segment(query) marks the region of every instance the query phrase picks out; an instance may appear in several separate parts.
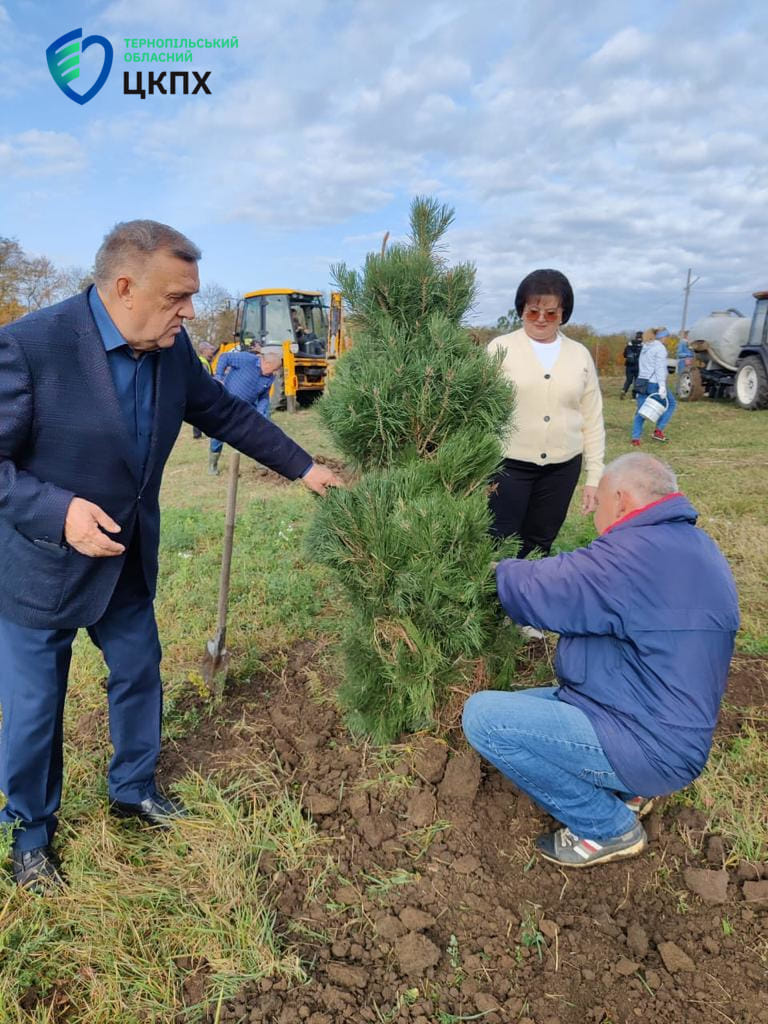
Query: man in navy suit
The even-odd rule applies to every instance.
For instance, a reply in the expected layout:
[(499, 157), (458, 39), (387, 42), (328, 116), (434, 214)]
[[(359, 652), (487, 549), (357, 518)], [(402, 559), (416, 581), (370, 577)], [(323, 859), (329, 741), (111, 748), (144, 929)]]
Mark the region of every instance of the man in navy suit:
[(201, 365), (182, 324), (195, 316), (192, 299), (199, 288), (199, 249), (178, 231), (152, 220), (120, 223), (107, 235), (95, 259), (94, 285), (86, 292), (0, 329), (0, 703), (3, 717), (0, 739), (0, 788), (7, 798), (0, 820), (14, 829), (13, 870), (18, 884), (38, 888), (62, 882), (52, 844), (62, 785), (62, 720), (72, 642), (79, 627), (85, 627), (107, 661), (110, 733), (114, 751), (107, 776), (111, 811), (162, 826), (185, 813), (184, 807), (156, 791), (155, 767), (160, 748), (162, 702), (161, 653), (154, 613), (160, 517), (159, 492), (164, 466), (184, 420), (320, 494), (340, 481), (250, 405), (227, 392)]

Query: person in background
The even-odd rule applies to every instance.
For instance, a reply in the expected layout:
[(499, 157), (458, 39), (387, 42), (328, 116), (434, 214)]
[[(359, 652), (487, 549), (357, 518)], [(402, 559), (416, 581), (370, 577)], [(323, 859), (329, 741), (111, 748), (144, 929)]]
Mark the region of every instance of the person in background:
[(682, 330), (680, 333), (676, 352), (678, 380), (683, 371), (690, 366), (693, 360), (694, 354), (693, 350), (689, 346), (689, 330)]
[(648, 840), (639, 818), (651, 809), (651, 798), (681, 789), (698, 776), (706, 764), (725, 687), (739, 619), (737, 592), (728, 563), (712, 539), (696, 526), (697, 512), (679, 490), (674, 473), (665, 463), (642, 453), (626, 453), (607, 466), (599, 484), (594, 518), (599, 537), (586, 547), (536, 561), (502, 560), (495, 569), (499, 599), (510, 618), (561, 634), (554, 663), (558, 685), (510, 692), (476, 692), (464, 705), (463, 728), (470, 745), (564, 826), (537, 839), (536, 846), (542, 857), (563, 867), (584, 867), (640, 854)]
[[(249, 403), (265, 418), (270, 419), (270, 392), (276, 372), (282, 364), (282, 358), (279, 352), (258, 352), (251, 350), (227, 352), (219, 357), (215, 376), (231, 394)], [(209, 474), (219, 475), (218, 465), (224, 442), (211, 438), (209, 458)]]
[(503, 356), (502, 369), (516, 387), (515, 427), (506, 438), (503, 466), (495, 478), (490, 503), (493, 536), (501, 537), (517, 535), (520, 539), (519, 559), (537, 549), (547, 555), (562, 525), (579, 478), (583, 461), (586, 465), (586, 479), (580, 506), (584, 515), (594, 510), (595, 493), (603, 466), (605, 438), (601, 394), (595, 365), (586, 347), (562, 334), (559, 328), (569, 320), (575, 299), (568, 279), (558, 270), (539, 269), (526, 276), (517, 289), (515, 307), (524, 327), (490, 341), (488, 353)]
[(222, 342), (215, 350), (209, 360), (211, 373), (215, 374), (217, 369), (219, 358), (232, 351), (240, 350), (240, 342), (236, 339), (226, 342)]
[(293, 305), (290, 309), (290, 316), (296, 342), (301, 346), (306, 336), (307, 332), (303, 322), (303, 317), (299, 308)]
[[(212, 372), (210, 362), (216, 351), (215, 346), (208, 342), (201, 342), (198, 346), (197, 352), (200, 361), (209, 374)], [(199, 427), (193, 425), (192, 430), (192, 435), (193, 439), (201, 439), (203, 434)]]
[(647, 396), (651, 396), (666, 404), (666, 408), (658, 420), (652, 436), (655, 441), (667, 442), (665, 429), (675, 411), (677, 403), (671, 391), (667, 386), (667, 350), (658, 335), (669, 336), (665, 329), (648, 328), (643, 334), (643, 342), (638, 367), (638, 375), (635, 387), (636, 393), (636, 412), (633, 420), (631, 440), (632, 447), (639, 447), (642, 442), (643, 430), (646, 420), (639, 412)]
[(211, 362), (217, 350), (213, 344), (203, 341), (198, 345), (198, 356), (201, 361), (208, 372), (212, 372)]
[(635, 397), (634, 390), (634, 383), (638, 375), (638, 371), (639, 357), (642, 345), (642, 332), (638, 331), (625, 347), (623, 353), (625, 368), (625, 380), (623, 388), (620, 395), (620, 399), (623, 400), (630, 389), (633, 389), (633, 397)]

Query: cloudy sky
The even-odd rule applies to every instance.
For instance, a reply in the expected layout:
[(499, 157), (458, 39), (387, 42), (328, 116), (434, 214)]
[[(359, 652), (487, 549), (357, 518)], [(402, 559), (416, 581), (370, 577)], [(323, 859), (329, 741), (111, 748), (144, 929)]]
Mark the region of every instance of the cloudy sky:
[[(332, 262), (358, 263), (388, 230), (397, 238), (406, 232), (409, 200), (416, 194), (432, 194), (456, 208), (449, 255), (476, 262), (480, 292), (474, 322), (491, 323), (510, 307), (519, 278), (537, 266), (557, 266), (570, 276), (576, 292), (574, 319), (607, 331), (663, 324), (679, 327), (687, 267), (701, 278), (692, 291), (688, 323), (712, 309), (735, 306), (750, 312), (752, 290), (768, 287), (768, 145), (764, 123), (767, 7), (763, 0), (641, 0), (264, 0), (256, 5), (233, 0), (0, 0), (0, 231), (59, 264), (88, 266), (104, 232), (116, 220), (147, 216), (167, 221), (191, 236), (205, 250), (200, 276), (235, 293), (275, 285), (326, 289)], [(126, 63), (133, 39), (231, 38), (238, 38), (238, 49), (195, 49), (192, 63), (170, 64), (172, 70), (209, 71), (210, 95), (123, 95), (123, 71), (161, 72), (167, 65)], [(110, 40), (115, 64), (102, 90), (84, 106), (71, 101), (56, 87), (46, 66), (46, 47), (76, 27)], [(83, 93), (99, 74), (103, 50), (95, 44), (83, 53), (77, 91)]]

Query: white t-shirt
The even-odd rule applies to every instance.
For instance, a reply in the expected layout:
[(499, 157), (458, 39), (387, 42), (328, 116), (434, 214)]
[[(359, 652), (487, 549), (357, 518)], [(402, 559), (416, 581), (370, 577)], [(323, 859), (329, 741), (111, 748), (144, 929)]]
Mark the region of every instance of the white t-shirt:
[(552, 369), (560, 354), (561, 346), (561, 339), (559, 334), (553, 342), (539, 342), (529, 338), (529, 341), (533, 351), (543, 368), (548, 371)]

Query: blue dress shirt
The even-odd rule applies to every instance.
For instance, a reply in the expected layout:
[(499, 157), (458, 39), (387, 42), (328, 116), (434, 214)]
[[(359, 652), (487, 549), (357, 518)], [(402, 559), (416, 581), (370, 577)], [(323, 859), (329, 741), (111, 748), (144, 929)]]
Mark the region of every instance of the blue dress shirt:
[(136, 356), (115, 325), (94, 286), (88, 294), (89, 304), (103, 342), (118, 400), (130, 437), (136, 442), (136, 464), (140, 479), (143, 477), (150, 449), (154, 415), (156, 361), (154, 352), (146, 352)]

